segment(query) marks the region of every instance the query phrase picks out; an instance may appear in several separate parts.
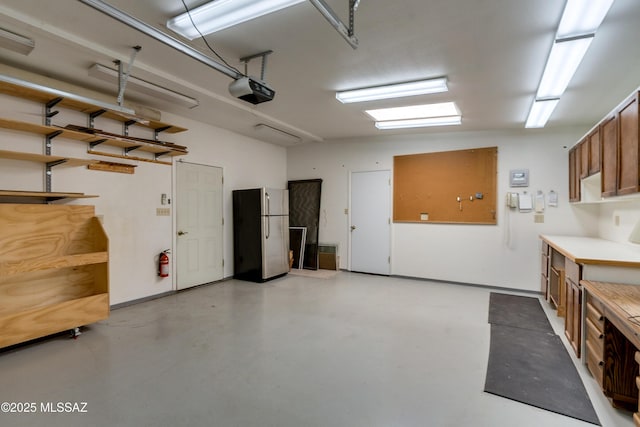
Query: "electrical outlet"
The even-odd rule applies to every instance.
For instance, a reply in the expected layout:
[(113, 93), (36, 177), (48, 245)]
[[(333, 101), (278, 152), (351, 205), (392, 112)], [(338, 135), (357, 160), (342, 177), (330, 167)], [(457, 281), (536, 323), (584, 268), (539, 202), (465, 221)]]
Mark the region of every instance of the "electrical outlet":
[(348, 215), (349, 211), (348, 208), (345, 208), (344, 210), (344, 214), (347, 215)]
[(170, 216), (170, 208), (157, 208), (156, 211), (156, 216)]
[(618, 215), (614, 215), (614, 224), (615, 226), (619, 226), (620, 224), (620, 216)]
[(534, 223), (544, 223), (544, 215), (540, 214), (536, 214), (535, 216), (534, 214)]

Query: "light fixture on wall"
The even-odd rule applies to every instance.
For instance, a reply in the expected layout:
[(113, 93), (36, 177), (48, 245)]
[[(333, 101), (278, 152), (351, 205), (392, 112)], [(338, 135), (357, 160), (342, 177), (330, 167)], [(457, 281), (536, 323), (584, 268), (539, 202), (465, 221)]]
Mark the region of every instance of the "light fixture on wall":
[[(130, 75), (127, 79), (127, 87), (132, 91), (147, 95), (189, 108), (197, 107), (199, 103), (197, 99), (188, 96), (149, 82)], [(89, 68), (89, 75), (111, 83), (118, 83), (118, 70), (113, 69), (96, 63)]]
[(396, 98), (412, 96), (424, 94), (437, 93), (448, 91), (447, 82), (447, 78), (439, 78), (386, 85), (349, 90), (336, 92), (336, 99), (343, 103), (365, 102), (366, 101)]
[(0, 28), (0, 47), (25, 55), (27, 55), (33, 50), (35, 46), (35, 42), (31, 39), (27, 37), (17, 34), (7, 30)]
[(446, 102), (442, 103), (415, 105), (411, 106), (397, 107), (369, 110), (364, 111), (376, 121), (375, 126), (379, 129), (393, 129), (417, 127), (454, 125), (461, 125), (461, 115), (459, 110), (454, 102)]
[(290, 133), (272, 126), (262, 123), (260, 123), (254, 126), (254, 130), (263, 138), (268, 141), (275, 143), (279, 145), (285, 145), (287, 146), (296, 144), (301, 142), (303, 140), (298, 136)]
[(200, 33), (204, 35), (213, 33), (294, 5), (306, 0), (217, 0), (205, 4), (192, 10), (188, 13), (186, 12), (168, 20), (166, 24), (168, 28), (190, 40), (200, 37)]
[[(524, 127), (544, 127), (557, 103), (557, 99), (552, 103), (547, 103), (550, 98), (559, 98), (565, 91), (594, 38), (595, 34), (605, 17), (614, 0), (587, 1), (583, 0), (567, 0), (555, 38), (534, 100)], [(542, 110), (546, 114), (540, 114)]]

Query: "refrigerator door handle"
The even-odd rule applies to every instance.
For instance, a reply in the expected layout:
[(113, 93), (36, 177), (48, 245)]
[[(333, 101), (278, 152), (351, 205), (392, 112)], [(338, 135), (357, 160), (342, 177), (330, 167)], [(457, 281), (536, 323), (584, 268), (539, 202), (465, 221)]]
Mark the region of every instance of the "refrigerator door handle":
[(270, 211), (270, 199), (269, 194), (265, 192), (266, 204), (266, 211), (267, 215), (266, 220), (266, 239), (269, 239), (270, 235), (270, 223), (269, 219)]

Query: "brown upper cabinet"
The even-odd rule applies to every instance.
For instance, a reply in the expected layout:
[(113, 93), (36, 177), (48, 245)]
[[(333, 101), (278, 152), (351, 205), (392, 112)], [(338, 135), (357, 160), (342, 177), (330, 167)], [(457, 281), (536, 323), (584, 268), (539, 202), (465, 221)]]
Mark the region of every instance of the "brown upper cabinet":
[(573, 203), (581, 200), (580, 188), (581, 180), (599, 172), (601, 173), (601, 196), (605, 198), (636, 193), (640, 193), (640, 115), (639, 106), (640, 92), (636, 91), (620, 105), (582, 140), (569, 151), (569, 198)]
[(594, 174), (600, 172), (600, 164), (601, 142), (601, 126), (599, 126), (588, 136), (589, 156), (589, 161), (588, 172), (589, 176)]
[(580, 166), (580, 173), (579, 178), (585, 178), (589, 176), (589, 157), (590, 151), (589, 146), (589, 142), (588, 138), (583, 139), (579, 144), (580, 160), (579, 158)]
[(618, 120), (618, 133), (617, 178), (617, 194), (620, 195), (635, 193), (640, 190), (639, 163), (640, 140), (639, 135), (639, 123), (638, 94), (637, 92), (624, 102), (617, 112)]
[(617, 116), (615, 115), (605, 119), (601, 125), (601, 131), (602, 137), (601, 142), (602, 146), (601, 177), (601, 196), (606, 197), (615, 196), (617, 187)]
[(581, 147), (582, 146), (578, 145), (569, 150), (569, 198), (570, 202), (576, 202), (580, 201), (580, 177), (581, 173), (580, 169), (581, 161)]

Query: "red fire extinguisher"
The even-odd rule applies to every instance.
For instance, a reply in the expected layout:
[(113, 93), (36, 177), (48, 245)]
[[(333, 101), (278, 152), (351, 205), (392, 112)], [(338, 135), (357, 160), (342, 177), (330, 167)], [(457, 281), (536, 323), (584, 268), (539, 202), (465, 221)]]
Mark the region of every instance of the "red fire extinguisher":
[(169, 257), (168, 255), (170, 252), (169, 248), (159, 254), (158, 275), (159, 276), (164, 278), (169, 276)]

